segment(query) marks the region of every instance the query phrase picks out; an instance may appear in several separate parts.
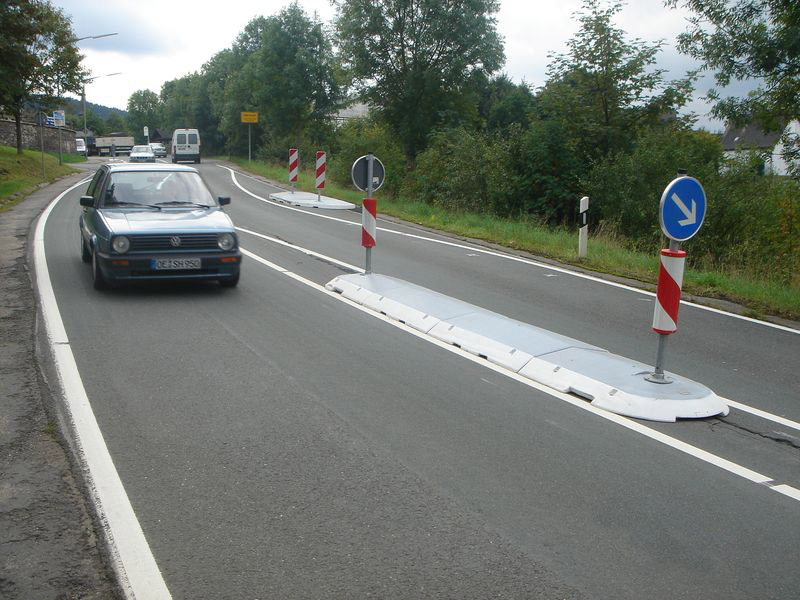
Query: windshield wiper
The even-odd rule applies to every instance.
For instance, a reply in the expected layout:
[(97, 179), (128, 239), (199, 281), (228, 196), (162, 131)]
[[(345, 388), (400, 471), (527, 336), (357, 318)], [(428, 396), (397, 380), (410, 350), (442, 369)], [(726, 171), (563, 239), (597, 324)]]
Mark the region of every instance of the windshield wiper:
[(167, 201), (155, 203), (159, 206), (190, 206), (207, 209), (214, 207), (212, 206), (196, 203), (189, 201)]
[(136, 207), (149, 208), (157, 210), (162, 210), (160, 206), (149, 204), (121, 201), (112, 201), (110, 202), (106, 202), (104, 206), (121, 206)]

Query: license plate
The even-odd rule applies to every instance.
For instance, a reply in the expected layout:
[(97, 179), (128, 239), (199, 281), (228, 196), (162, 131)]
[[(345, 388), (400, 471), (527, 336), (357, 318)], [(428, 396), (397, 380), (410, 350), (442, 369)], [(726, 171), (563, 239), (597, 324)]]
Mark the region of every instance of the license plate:
[(201, 268), (201, 258), (165, 258), (163, 259), (155, 259), (152, 261), (153, 269), (158, 270), (174, 270), (197, 269)]

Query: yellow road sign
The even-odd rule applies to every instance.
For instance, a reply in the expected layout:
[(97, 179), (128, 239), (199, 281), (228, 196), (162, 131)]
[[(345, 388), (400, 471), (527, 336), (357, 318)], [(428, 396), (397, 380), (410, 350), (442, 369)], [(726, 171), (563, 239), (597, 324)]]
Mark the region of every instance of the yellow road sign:
[(257, 112), (241, 112), (241, 123), (258, 123), (258, 119), (259, 113)]

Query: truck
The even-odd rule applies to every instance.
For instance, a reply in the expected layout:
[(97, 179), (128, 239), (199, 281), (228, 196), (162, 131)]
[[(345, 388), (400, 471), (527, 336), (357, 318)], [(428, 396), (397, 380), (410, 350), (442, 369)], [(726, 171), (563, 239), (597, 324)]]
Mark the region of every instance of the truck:
[(113, 149), (118, 154), (129, 154), (131, 149), (134, 145), (134, 138), (131, 136), (123, 136), (111, 135), (113, 136), (97, 137), (94, 140), (94, 149), (91, 145), (87, 144), (87, 148), (90, 150), (91, 154), (104, 155), (111, 155)]

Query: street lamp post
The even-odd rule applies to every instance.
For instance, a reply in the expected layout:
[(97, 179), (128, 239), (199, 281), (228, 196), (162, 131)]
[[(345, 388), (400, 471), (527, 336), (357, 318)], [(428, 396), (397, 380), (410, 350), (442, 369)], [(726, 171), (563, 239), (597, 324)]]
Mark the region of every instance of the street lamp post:
[[(87, 127), (86, 106), (85, 85), (99, 78), (112, 76), (121, 74), (120, 72), (102, 75), (101, 75), (85, 79), (82, 82), (82, 96), (83, 112), (84, 126), (83, 130), (84, 136), (85, 143), (88, 136)], [(87, 146), (87, 156), (88, 154), (88, 144)]]
[[(84, 124), (83, 132), (84, 136), (84, 141), (86, 144), (88, 138), (87, 129), (86, 109), (85, 92), (85, 84), (98, 78), (101, 77), (120, 74), (118, 73), (113, 73), (113, 74), (98, 76), (82, 80), (82, 100)], [(92, 36), (87, 36), (76, 38), (72, 40), (73, 43), (89, 39), (99, 39), (118, 35), (118, 32), (114, 32)], [(88, 144), (87, 146), (87, 156), (88, 154)]]

